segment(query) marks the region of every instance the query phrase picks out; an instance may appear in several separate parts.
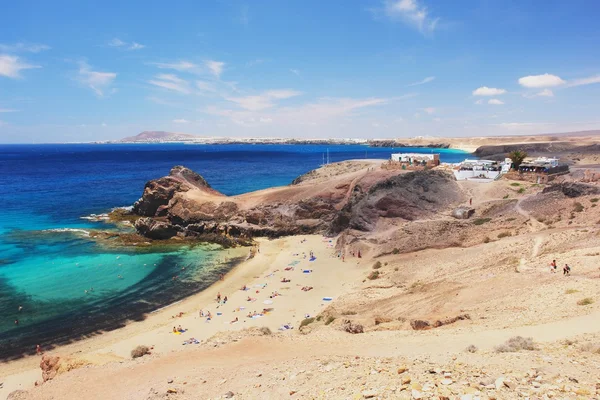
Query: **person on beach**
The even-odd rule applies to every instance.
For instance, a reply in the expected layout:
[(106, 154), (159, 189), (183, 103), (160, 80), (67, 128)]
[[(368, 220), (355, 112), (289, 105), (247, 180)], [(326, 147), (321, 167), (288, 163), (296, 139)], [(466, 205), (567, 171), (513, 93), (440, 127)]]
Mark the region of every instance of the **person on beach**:
[(237, 317), (229, 323), (231, 323), (231, 324), (239, 322), (238, 321), (238, 317)]
[(223, 304), (226, 304), (228, 300), (228, 297), (226, 296), (224, 296), (223, 300)]
[(220, 280), (223, 281), (224, 279), (224, 274), (220, 274)]
[(551, 271), (552, 273), (556, 273), (557, 271), (557, 267), (556, 260), (553, 260), (550, 265), (551, 267)]
[(217, 297), (216, 299), (219, 304), (221, 300), (221, 294), (222, 293), (218, 292)]
[(40, 345), (38, 343), (36, 346), (36, 353), (37, 355), (41, 355), (42, 354), (42, 350)]
[(571, 268), (569, 268), (571, 267), (567, 265), (569, 264), (565, 264), (564, 268), (563, 269), (563, 275), (570, 275)]
[(173, 331), (171, 332), (176, 333), (177, 333), (177, 331), (176, 327), (173, 327)]

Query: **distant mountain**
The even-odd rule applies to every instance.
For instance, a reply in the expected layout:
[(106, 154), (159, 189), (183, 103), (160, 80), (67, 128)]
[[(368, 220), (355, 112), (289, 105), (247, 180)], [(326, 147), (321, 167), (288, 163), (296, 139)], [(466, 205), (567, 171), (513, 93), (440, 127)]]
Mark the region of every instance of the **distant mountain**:
[(120, 142), (125, 143), (137, 143), (142, 142), (146, 143), (151, 142), (176, 142), (193, 141), (198, 138), (193, 135), (189, 134), (168, 132), (162, 131), (145, 131), (135, 136), (127, 137), (120, 140)]

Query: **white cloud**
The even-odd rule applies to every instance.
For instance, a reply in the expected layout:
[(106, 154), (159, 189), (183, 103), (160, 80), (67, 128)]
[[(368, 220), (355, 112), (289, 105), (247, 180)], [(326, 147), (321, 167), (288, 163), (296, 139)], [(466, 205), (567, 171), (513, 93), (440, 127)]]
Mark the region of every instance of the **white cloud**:
[(554, 93), (549, 89), (545, 89), (540, 92), (536, 94), (536, 96), (547, 97), (553, 97), (554, 95)]
[(221, 73), (222, 74), (225, 64), (226, 63), (212, 60), (207, 60), (206, 62), (205, 60), (205, 65), (216, 78), (220, 78)]
[(113, 47), (119, 48), (127, 50), (139, 50), (145, 48), (146, 46), (136, 42), (127, 43), (118, 38), (113, 38), (108, 44), (108, 46)]
[(121, 40), (117, 38), (113, 38), (108, 44), (109, 46), (114, 47), (121, 47), (126, 45), (126, 43)]
[(427, 107), (429, 108), (423, 108), (422, 110), (428, 114), (430, 115), (434, 113), (435, 113), (436, 109), (432, 107)]
[(165, 89), (174, 91), (185, 94), (189, 94), (190, 92), (188, 82), (180, 78), (173, 74), (157, 74), (153, 80), (149, 80), (148, 83)]
[(407, 87), (414, 86), (425, 84), (433, 81), (434, 79), (435, 81), (435, 76), (429, 76), (431, 77), (427, 77), (420, 81), (412, 83), (406, 86), (409, 86)]
[(20, 110), (12, 109), (4, 108), (0, 108), (0, 113), (10, 113), (17, 112)]
[(493, 105), (503, 105), (504, 103), (504, 102), (498, 99), (490, 99), (488, 102), (488, 104)]
[(105, 72), (93, 71), (91, 67), (85, 62), (81, 62), (78, 74), (77, 80), (85, 86), (93, 90), (99, 97), (103, 97), (106, 89), (108, 89), (116, 78), (118, 74), (110, 72)]
[(129, 50), (139, 50), (145, 48), (146, 46), (136, 42), (132, 42), (130, 46), (129, 45)]
[(4, 76), (10, 78), (16, 79), (21, 77), (20, 72), (23, 70), (38, 68), (41, 68), (41, 66), (32, 65), (22, 61), (18, 56), (13, 56), (4, 54), (0, 54), (0, 76)]
[(572, 87), (586, 85), (600, 83), (600, 75), (596, 75), (591, 77), (573, 80), (567, 82), (567, 87)]
[(300, 76), (300, 71), (297, 69), (290, 69), (290, 72), (298, 76)]
[(557, 76), (546, 73), (542, 75), (534, 75), (522, 77), (518, 81), (521, 86), (529, 88), (540, 88), (553, 87), (562, 85), (566, 83), (564, 80)]
[(494, 88), (490, 88), (486, 86), (484, 86), (478, 88), (471, 93), (475, 96), (495, 96), (504, 94), (507, 91), (504, 89)]
[(197, 82), (196, 80), (196, 87), (202, 92), (206, 92), (215, 93), (218, 91), (217, 90), (216, 86), (212, 83), (206, 81), (202, 81), (198, 80)]
[(273, 121), (272, 118), (265, 117), (261, 117), (260, 119), (259, 117), (259, 121), (263, 123), (271, 123)]
[(175, 119), (171, 122), (178, 124), (187, 124), (191, 121), (189, 121), (185, 119)]
[(171, 69), (179, 71), (191, 71), (196, 69), (199, 67), (195, 64), (184, 60), (173, 63), (152, 63), (155, 65), (159, 68), (162, 69)]
[(281, 90), (273, 90), (267, 91), (259, 95), (240, 97), (229, 97), (226, 99), (237, 104), (242, 108), (252, 111), (258, 111), (274, 107), (275, 105), (275, 100), (281, 100), (297, 96), (301, 94), (301, 92), (287, 89)]
[(11, 52), (24, 52), (39, 53), (39, 52), (48, 50), (52, 47), (42, 44), (28, 43), (19, 42), (11, 45), (7, 44), (0, 44), (0, 51)]
[(393, 19), (399, 19), (408, 24), (417, 28), (422, 33), (426, 34), (434, 31), (440, 18), (433, 18), (430, 14), (428, 8), (420, 3), (420, 0), (384, 0), (384, 11), (387, 16)]

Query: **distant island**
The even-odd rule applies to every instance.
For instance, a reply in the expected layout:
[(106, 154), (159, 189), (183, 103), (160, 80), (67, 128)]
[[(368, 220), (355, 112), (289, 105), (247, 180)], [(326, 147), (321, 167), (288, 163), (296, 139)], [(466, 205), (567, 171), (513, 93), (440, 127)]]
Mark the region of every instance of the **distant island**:
[(96, 143), (174, 143), (197, 144), (277, 144), (300, 145), (365, 145), (371, 147), (386, 147), (390, 148), (409, 147), (419, 147), (460, 150), (472, 153), (485, 148), (489, 151), (503, 153), (510, 150), (507, 146), (518, 148), (526, 147), (529, 152), (547, 151), (546, 147), (551, 147), (553, 151), (564, 151), (583, 146), (597, 143), (600, 131), (586, 131), (546, 134), (532, 135), (495, 136), (459, 138), (419, 136), (408, 138), (382, 138), (378, 139), (348, 138), (269, 138), (205, 137), (184, 133), (160, 131), (145, 131), (136, 135), (113, 141), (95, 142)]

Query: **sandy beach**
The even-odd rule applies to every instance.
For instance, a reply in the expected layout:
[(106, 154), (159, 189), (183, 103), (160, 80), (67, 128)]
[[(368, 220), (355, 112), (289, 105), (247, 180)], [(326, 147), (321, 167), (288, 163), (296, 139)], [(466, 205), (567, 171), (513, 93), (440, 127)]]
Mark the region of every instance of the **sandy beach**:
[[(275, 332), (286, 323), (297, 330), (300, 322), (308, 315), (315, 316), (331, 302), (322, 299), (329, 297), (333, 299), (349, 291), (361, 273), (360, 258), (347, 258), (343, 263), (333, 248), (334, 240), (315, 235), (290, 237), (274, 240), (259, 240), (259, 252), (252, 258), (240, 264), (221, 280), (203, 292), (150, 314), (146, 320), (129, 324), (124, 328), (87, 339), (53, 350), (52, 354), (73, 355), (94, 364), (99, 364), (130, 359), (130, 351), (139, 344), (153, 347), (152, 352), (161, 354), (176, 351), (184, 351), (196, 344), (182, 344), (191, 338), (203, 341), (221, 331), (236, 331), (252, 327), (267, 327)], [(36, 380), (42, 380), (39, 366), (40, 356), (32, 356), (1, 365), (0, 370), (4, 385), (0, 389), (0, 398), (5, 398), (12, 390), (32, 388)], [(229, 298), (225, 304), (216, 302), (217, 294)], [(213, 315), (210, 320), (200, 316), (200, 310)], [(174, 334), (172, 328), (183, 327), (186, 332)], [(248, 313), (256, 312), (262, 315), (249, 319)], [(303, 291), (301, 287), (313, 287), (308, 291)], [(311, 250), (316, 258), (310, 261)], [(272, 309), (264, 314), (263, 309)], [(245, 284), (248, 290), (241, 290)], [(281, 282), (284, 277), (288, 282)]]

